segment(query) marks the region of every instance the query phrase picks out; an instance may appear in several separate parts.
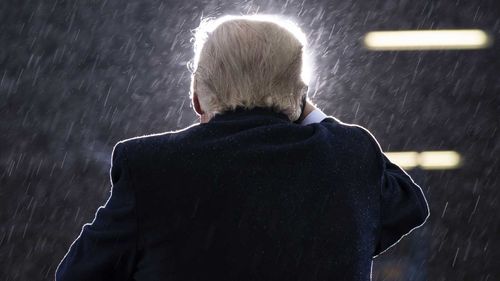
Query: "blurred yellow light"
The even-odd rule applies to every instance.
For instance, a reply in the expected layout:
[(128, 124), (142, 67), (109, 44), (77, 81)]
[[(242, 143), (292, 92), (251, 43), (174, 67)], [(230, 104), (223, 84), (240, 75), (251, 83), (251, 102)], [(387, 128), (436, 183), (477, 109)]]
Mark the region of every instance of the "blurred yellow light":
[(388, 157), (390, 161), (398, 165), (402, 168), (405, 169), (409, 169), (414, 168), (419, 165), (418, 164), (418, 153), (416, 152), (385, 152), (387, 153), (383, 153)]
[(454, 151), (427, 151), (419, 154), (418, 161), (420, 166), (424, 169), (440, 169), (438, 170), (447, 169), (453, 169), (459, 167), (461, 163), (461, 159), (460, 154)]
[(391, 50), (427, 50), (450, 49), (479, 49), (489, 47), (492, 43), (492, 39), (485, 31), (476, 29), (462, 30), (413, 30), (391, 31), (378, 31), (368, 32), (364, 37), (364, 44), (367, 49), (376, 51)]
[(404, 169), (410, 169), (418, 167), (422, 169), (429, 170), (438, 170), (453, 169), (457, 168), (462, 164), (462, 160), (460, 154), (454, 151), (425, 151), (420, 153), (412, 151), (405, 152), (383, 152), (389, 159), (392, 162)]

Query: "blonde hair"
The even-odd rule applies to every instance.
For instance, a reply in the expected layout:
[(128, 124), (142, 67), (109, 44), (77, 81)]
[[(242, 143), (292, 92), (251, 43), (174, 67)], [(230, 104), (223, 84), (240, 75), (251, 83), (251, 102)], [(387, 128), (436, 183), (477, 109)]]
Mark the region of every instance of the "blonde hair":
[(300, 118), (301, 108), (301, 97), (307, 93), (309, 80), (306, 56), (304, 50), (306, 46), (306, 36), (293, 22), (273, 16), (261, 15), (250, 15), (248, 16), (226, 16), (216, 19), (204, 19), (195, 31), (194, 36), (194, 59), (188, 66), (192, 72), (191, 78), (190, 99), (196, 90), (202, 108), (205, 112), (214, 114), (233, 109), (239, 106), (246, 108), (261, 107), (270, 107), (279, 112), (285, 113), (292, 122)]

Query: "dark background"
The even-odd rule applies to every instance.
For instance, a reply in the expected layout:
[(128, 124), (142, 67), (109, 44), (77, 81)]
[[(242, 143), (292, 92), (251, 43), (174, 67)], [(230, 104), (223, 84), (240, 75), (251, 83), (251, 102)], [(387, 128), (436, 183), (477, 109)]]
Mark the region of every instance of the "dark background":
[[(200, 17), (228, 14), (269, 13), (281, 14), (297, 22), (307, 34), (315, 64), (309, 95), (324, 112), (346, 122), (359, 124), (367, 128), (377, 137), (384, 151), (422, 150), (456, 150), (462, 154), (465, 162), (460, 169), (445, 171), (408, 171), (425, 191), (432, 213), (426, 225), (415, 230), (395, 246), (374, 260), (372, 280), (500, 280), (499, 156), (500, 90), (500, 4), (496, 1), (412, 1), (408, 0), (352, 1), (241, 1), (230, 3), (223, 1), (188, 1), (168, 2), (151, 0), (51, 1), (2, 1), (0, 7), (0, 280), (51, 280), (57, 265), (79, 233), (83, 224), (91, 221), (97, 208), (106, 202), (110, 189), (109, 171), (112, 148), (117, 141), (136, 136), (180, 129), (198, 121), (188, 98), (189, 74), (186, 64), (192, 57), (190, 30), (198, 26)], [(445, 51), (370, 52), (363, 48), (361, 37), (370, 30), (425, 29), (441, 29), (446, 28), (482, 28), (492, 35), (494, 42), (492, 48), (481, 50)]]

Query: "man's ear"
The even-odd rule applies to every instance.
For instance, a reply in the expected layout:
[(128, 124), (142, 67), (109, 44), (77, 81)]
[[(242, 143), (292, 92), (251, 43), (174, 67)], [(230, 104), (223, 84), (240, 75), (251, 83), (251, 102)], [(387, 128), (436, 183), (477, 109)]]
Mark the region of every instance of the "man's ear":
[(204, 114), (203, 110), (201, 108), (198, 96), (196, 92), (194, 92), (193, 95), (193, 103), (195, 112), (200, 116)]
[(307, 95), (309, 88), (309, 86), (304, 83), (302, 83), (302, 93), (303, 95)]

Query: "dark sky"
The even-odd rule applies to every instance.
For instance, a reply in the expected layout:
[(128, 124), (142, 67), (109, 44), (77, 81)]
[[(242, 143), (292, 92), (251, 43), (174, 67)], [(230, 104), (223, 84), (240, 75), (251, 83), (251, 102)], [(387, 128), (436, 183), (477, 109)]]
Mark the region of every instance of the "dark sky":
[[(0, 6), (0, 261), (0, 280), (52, 280), (56, 266), (80, 231), (83, 224), (91, 221), (97, 208), (106, 202), (110, 190), (109, 171), (112, 148), (117, 141), (136, 136), (180, 129), (198, 122), (188, 98), (189, 74), (186, 64), (192, 57), (191, 32), (199, 23), (200, 17), (229, 14), (268, 13), (281, 14), (297, 22), (307, 35), (315, 66), (309, 95), (325, 113), (346, 122), (359, 124), (369, 129), (379, 141), (384, 151), (418, 150), (456, 150), (464, 156), (464, 165), (457, 170), (443, 171), (410, 170), (411, 174), (425, 192), (431, 209), (431, 217), (425, 226), (413, 232), (399, 244), (374, 261), (373, 280), (500, 280), (499, 158), (500, 88), (500, 6), (496, 1), (394, 1), (187, 1), (170, 2), (149, 0), (52, 1), (1, 1)], [(493, 47), (484, 50), (448, 51), (369, 52), (362, 47), (361, 38), (369, 30), (440, 29), (481, 28), (490, 33), (494, 40)]]

